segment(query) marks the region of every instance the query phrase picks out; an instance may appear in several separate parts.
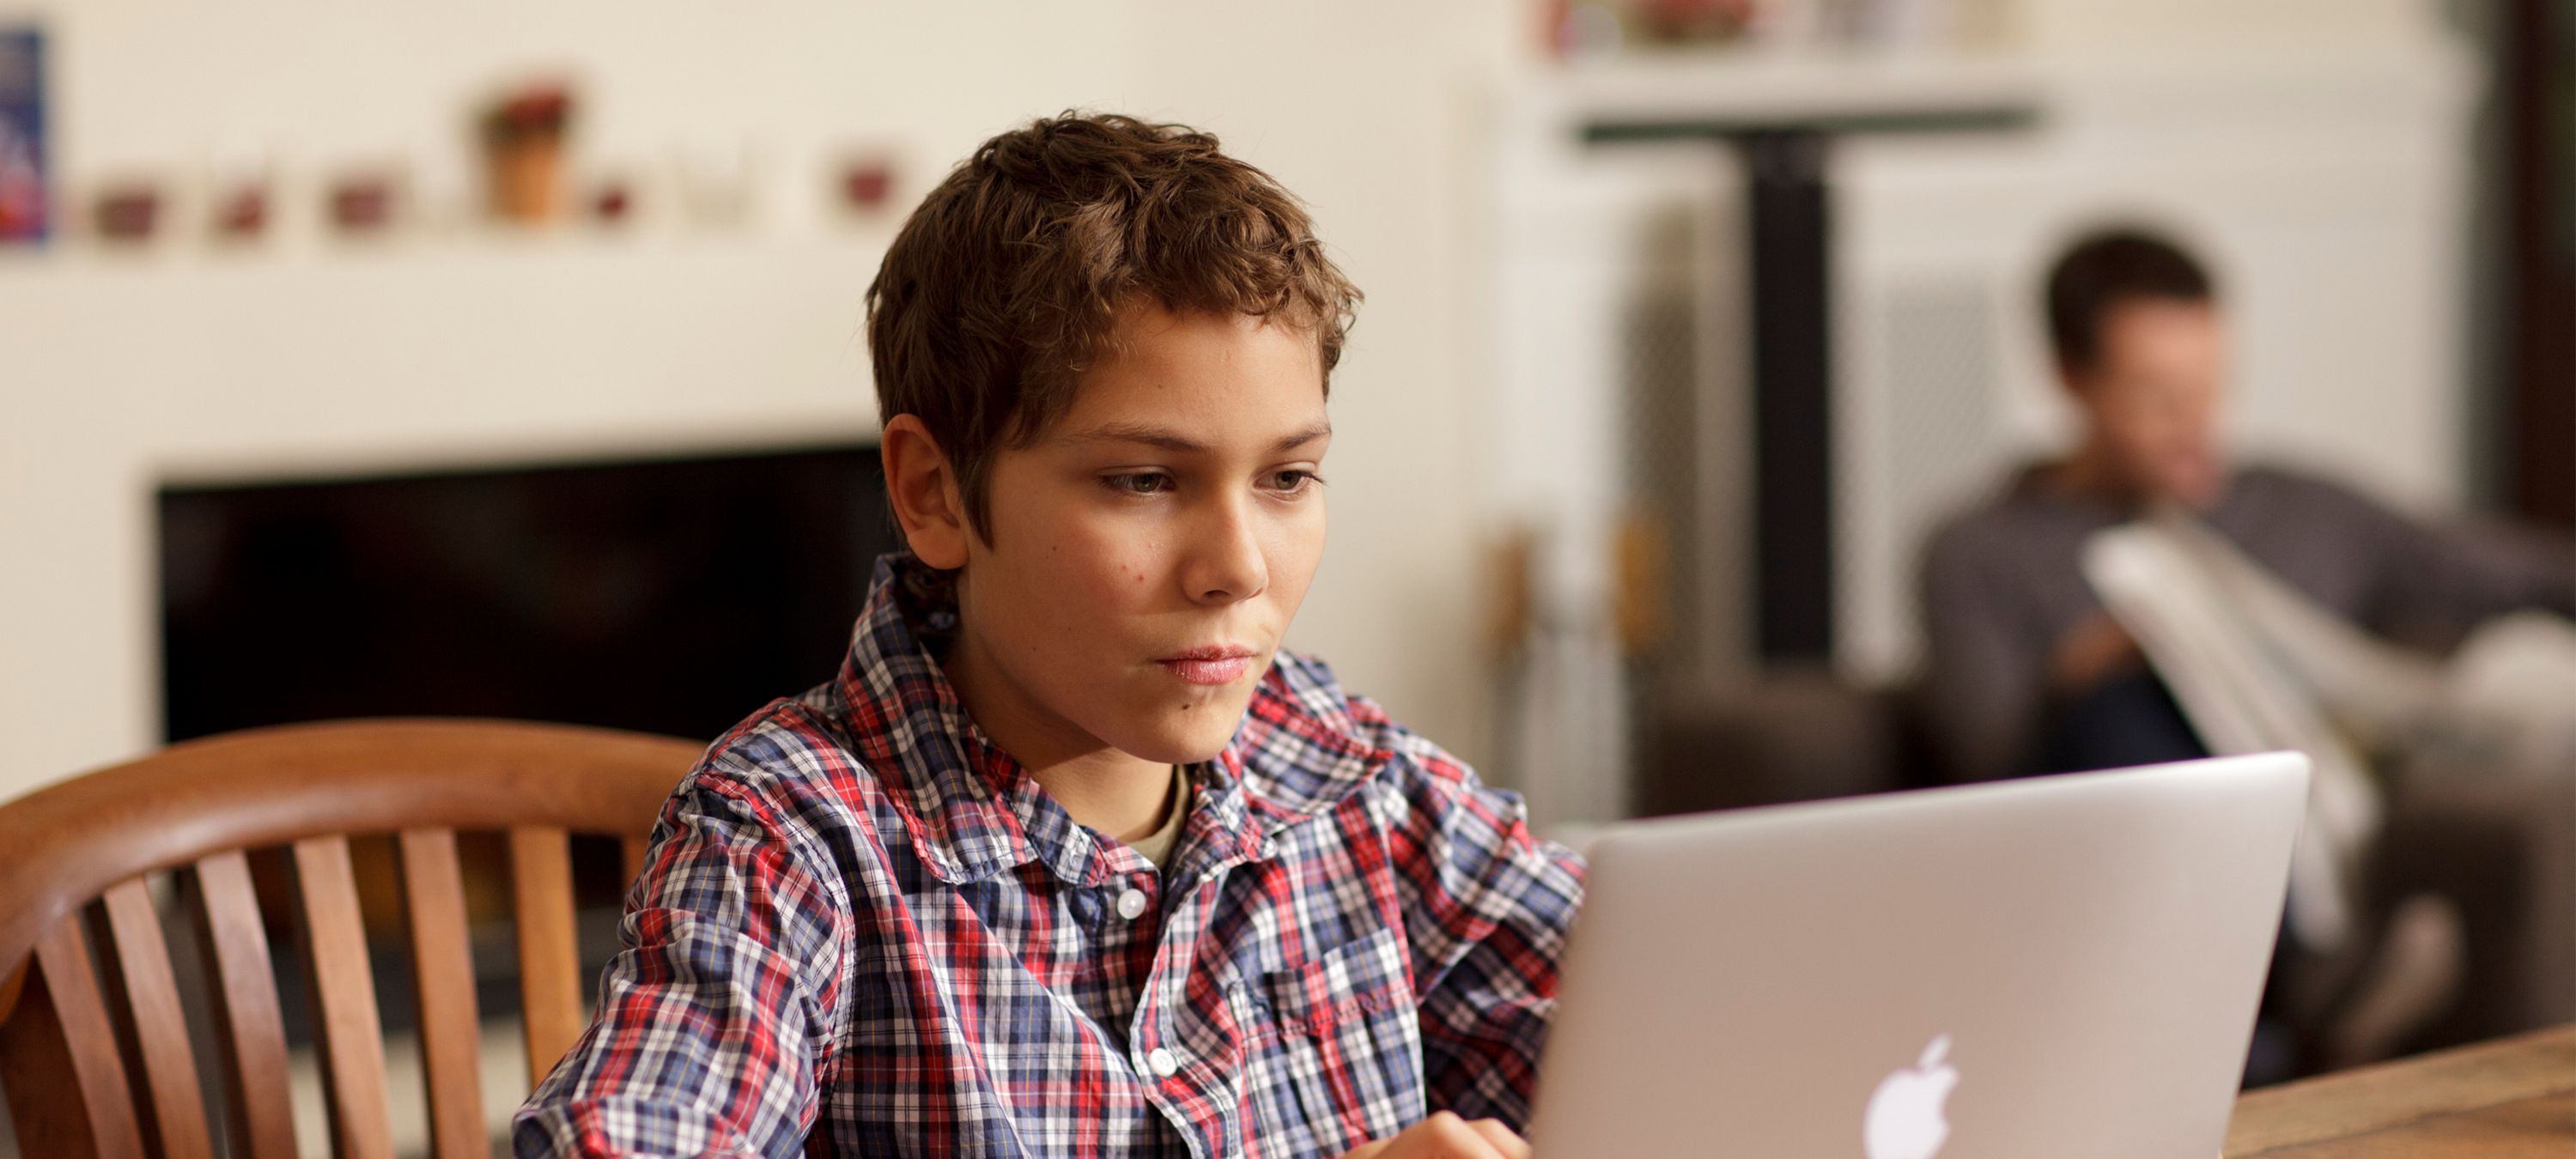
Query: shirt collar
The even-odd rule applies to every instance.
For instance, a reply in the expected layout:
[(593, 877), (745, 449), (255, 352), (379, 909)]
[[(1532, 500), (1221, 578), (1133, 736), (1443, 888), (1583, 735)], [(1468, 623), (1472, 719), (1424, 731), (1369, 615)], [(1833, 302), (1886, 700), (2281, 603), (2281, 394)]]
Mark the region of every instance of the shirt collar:
[[(973, 881), (1037, 860), (1072, 885), (1099, 885), (1116, 873), (1100, 835), (1075, 821), (970, 720), (935, 657), (959, 626), (952, 573), (930, 568), (905, 552), (881, 557), (835, 689), (860, 754), (891, 799), (923, 864), (934, 876), (953, 884)], [(1257, 686), (1241, 726), (1218, 757), (1191, 769), (1197, 795), (1180, 850), (1211, 849), (1222, 859), (1251, 860), (1266, 856), (1274, 833), (1332, 808), (1375, 773), (1389, 755), (1364, 739), (1336, 682), (1321, 664), (1282, 650)]]

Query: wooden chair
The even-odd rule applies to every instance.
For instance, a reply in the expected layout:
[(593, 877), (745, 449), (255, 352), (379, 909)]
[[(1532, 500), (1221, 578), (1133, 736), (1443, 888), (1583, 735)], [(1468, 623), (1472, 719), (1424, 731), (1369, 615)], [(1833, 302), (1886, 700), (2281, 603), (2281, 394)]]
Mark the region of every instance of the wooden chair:
[[(0, 809), (0, 1076), (25, 1156), (196, 1159), (217, 1152), (150, 874), (172, 873), (202, 948), (231, 1155), (283, 1159), (296, 1153), (279, 989), (245, 851), (282, 847), (293, 868), (294, 926), (307, 950), (332, 1148), (343, 1159), (391, 1159), (383, 1038), (350, 856), (350, 835), (393, 834), (415, 979), (432, 1151), (440, 1159), (489, 1154), (478, 1075), (479, 1031), (456, 832), (506, 832), (530, 1076), (543, 1076), (582, 1030), (584, 989), (576, 952), (569, 834), (622, 838), (630, 878), (661, 804), (702, 753), (701, 743), (577, 727), (503, 721), (342, 721), (248, 731), (193, 741), (37, 791)], [(91, 939), (99, 932), (107, 952), (93, 961)]]

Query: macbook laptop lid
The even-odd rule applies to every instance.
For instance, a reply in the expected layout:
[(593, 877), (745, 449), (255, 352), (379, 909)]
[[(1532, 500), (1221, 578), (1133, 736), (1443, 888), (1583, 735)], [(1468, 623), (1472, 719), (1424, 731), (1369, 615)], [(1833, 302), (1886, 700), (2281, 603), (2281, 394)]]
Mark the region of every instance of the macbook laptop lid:
[(2298, 754), (2269, 754), (1629, 823), (1606, 830), (1592, 847), (1586, 899), (1563, 966), (1559, 1007), (1543, 1059), (1530, 1137), (1539, 1156), (1702, 1155), (2148, 1159), (2201, 1159), (2220, 1148), (2281, 914), (2288, 860), (2304, 812), (2309, 766)]

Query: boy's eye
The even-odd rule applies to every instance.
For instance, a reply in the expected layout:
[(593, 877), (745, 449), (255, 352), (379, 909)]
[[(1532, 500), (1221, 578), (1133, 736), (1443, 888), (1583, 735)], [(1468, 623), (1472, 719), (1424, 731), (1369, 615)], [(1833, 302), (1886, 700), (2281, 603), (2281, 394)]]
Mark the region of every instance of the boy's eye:
[(1103, 484), (1113, 490), (1124, 494), (1147, 495), (1158, 494), (1169, 489), (1172, 482), (1169, 476), (1157, 473), (1129, 473), (1103, 476)]
[(1270, 483), (1274, 489), (1285, 494), (1293, 494), (1307, 489), (1310, 484), (1319, 484), (1323, 480), (1312, 471), (1297, 469), (1288, 469), (1272, 472)]

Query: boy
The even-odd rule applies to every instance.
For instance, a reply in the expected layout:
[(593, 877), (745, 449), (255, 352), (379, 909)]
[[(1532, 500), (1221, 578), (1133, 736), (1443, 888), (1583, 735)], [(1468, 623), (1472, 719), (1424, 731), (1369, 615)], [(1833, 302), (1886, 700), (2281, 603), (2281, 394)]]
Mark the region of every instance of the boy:
[(1359, 294), (1324, 256), (1303, 211), (1265, 175), (1179, 127), (1069, 114), (995, 137), (953, 172), (904, 225), (868, 295), (888, 494), (910, 550), (882, 561), (839, 679), (767, 708), (718, 741), (666, 805), (591, 1027), (516, 1119), (519, 1155), (841, 1153), (845, 1155), (1516, 1157), (1565, 934), (1580, 898), (1581, 863), (1528, 833), (1520, 803), (1337, 686), (1322, 664), (1278, 649), (1322, 553), (1326, 384)]

